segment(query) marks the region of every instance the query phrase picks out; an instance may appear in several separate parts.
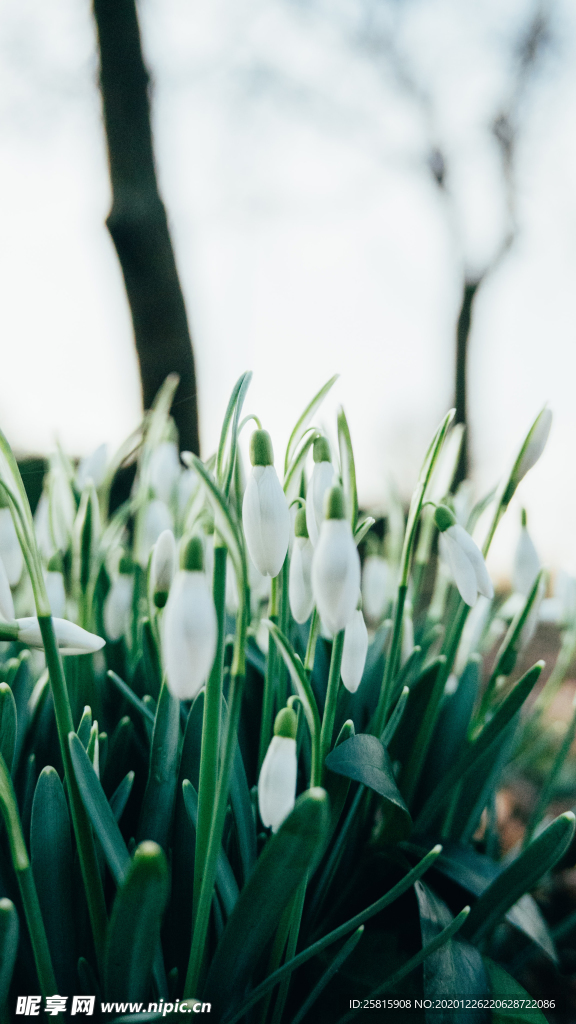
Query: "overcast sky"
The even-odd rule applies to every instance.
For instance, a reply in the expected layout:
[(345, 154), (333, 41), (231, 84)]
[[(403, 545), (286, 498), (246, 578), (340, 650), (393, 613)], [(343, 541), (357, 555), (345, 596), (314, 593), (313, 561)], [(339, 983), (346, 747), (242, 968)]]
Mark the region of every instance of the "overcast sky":
[[(341, 402), (346, 406), (356, 450), (362, 504), (381, 505), (390, 476), (407, 496), (434, 426), (451, 403), (454, 333), (463, 269), (481, 270), (502, 240), (505, 199), (497, 148), (489, 130), (514, 81), (514, 45), (536, 8), (524, 0), (422, 0), (415, 2), (244, 0), (144, 0), (140, 10), (146, 55), (154, 77), (154, 120), (159, 173), (193, 332), (198, 371), (203, 455), (213, 451), (229, 390), (244, 368), (255, 371), (246, 409), (260, 415), (281, 456), (288, 433), (307, 399), (334, 371), (342, 374), (325, 417)], [(104, 439), (116, 446), (140, 418), (137, 368), (121, 274), (104, 222), (110, 200), (96, 76), (94, 33), (87, 0), (4, 0), (0, 14), (0, 313), (1, 347), (0, 425), (19, 451), (47, 452), (57, 436), (73, 456), (89, 451)], [(531, 420), (547, 400), (556, 420), (546, 456), (522, 486), (533, 532), (544, 561), (576, 571), (576, 403), (573, 398), (576, 378), (576, 7), (565, 0), (551, 6), (550, 41), (521, 104), (517, 167), (518, 238), (478, 298), (470, 355), (470, 406), (474, 478), (480, 493), (503, 474)], [(452, 206), (444, 201), (425, 163), (435, 140), (447, 153)], [(513, 516), (495, 547), (493, 569), (506, 573), (518, 527)], [(399, 83), (398, 67), (411, 84)]]

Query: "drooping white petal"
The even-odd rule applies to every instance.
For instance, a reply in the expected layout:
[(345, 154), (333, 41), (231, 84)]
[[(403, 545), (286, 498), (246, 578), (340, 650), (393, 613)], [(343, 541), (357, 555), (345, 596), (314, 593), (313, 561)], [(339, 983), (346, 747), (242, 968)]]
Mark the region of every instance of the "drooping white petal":
[(471, 607), (475, 606), (478, 595), (476, 575), (469, 560), (456, 540), (450, 535), (450, 529), (439, 535), (439, 545), (441, 556), (447, 565), (463, 600)]
[(82, 459), (78, 467), (76, 475), (76, 483), (77, 489), (81, 492), (90, 478), (93, 482), (97, 489), (103, 482), (105, 477), (107, 460), (107, 444), (102, 444), (93, 452)]
[(45, 584), (52, 615), (61, 618), (64, 616), (66, 605), (66, 598), (63, 573), (57, 571), (49, 571), (45, 573)]
[(307, 621), (311, 614), (314, 606), (314, 600), (312, 590), (312, 567), (313, 547), (308, 537), (296, 537), (294, 543), (290, 565), (289, 582), (289, 598), (292, 615), (297, 623), (301, 624)]
[(113, 582), (104, 604), (104, 623), (106, 634), (111, 641), (116, 641), (128, 633), (129, 629), (134, 582), (132, 574), (120, 574)]
[(315, 549), (312, 566), (312, 583), (314, 598), (322, 619), (334, 636), (346, 627), (356, 609), (360, 590), (360, 562), (356, 546), (353, 539), (349, 522), (343, 519), (329, 519), (322, 523), (318, 544)]
[[(79, 655), (98, 651), (106, 644), (104, 639), (87, 631), (71, 621), (60, 618), (53, 618), (53, 625), (57, 643), (62, 655)], [(36, 616), (17, 619), (18, 631), (18, 640), (26, 645), (37, 648), (44, 648), (39, 624)]]
[(547, 442), (551, 427), (552, 421), (552, 413), (549, 408), (545, 408), (538, 417), (531, 432), (529, 439), (515, 474), (515, 482), (518, 484), (539, 459), (543, 452)]
[(0, 616), (7, 621), (13, 621), (15, 617), (14, 605), (8, 577), (4, 565), (3, 561), (0, 557)]
[(0, 553), (10, 586), (15, 587), (20, 579), (23, 567), (23, 556), (10, 510), (9, 508), (1, 508), (0, 513)]
[(493, 586), (489, 575), (486, 566), (482, 553), (468, 532), (458, 524), (454, 524), (447, 532), (458, 544), (470, 562), (475, 573), (477, 588), (478, 592), (489, 599), (493, 598), (494, 594)]
[(345, 629), (341, 668), (341, 675), (342, 681), (347, 690), (352, 693), (356, 692), (361, 682), (366, 660), (368, 645), (368, 633), (361, 609), (357, 609)]
[(296, 740), (283, 736), (274, 736), (263, 761), (258, 782), (258, 797), (260, 816), (264, 825), (276, 832), (282, 823), (294, 807), (297, 781), (297, 761)]
[(370, 555), (365, 559), (362, 574), (362, 596), (364, 613), (369, 621), (375, 623), (379, 622), (385, 612), (388, 595), (389, 571), (387, 560), (378, 555)]
[(183, 515), (187, 508), (190, 501), (198, 486), (199, 479), (197, 474), (193, 469), (182, 469), (178, 478), (177, 489), (177, 500), (179, 515)]
[(243, 524), (249, 553), (258, 571), (264, 576), (276, 577), (280, 571), (288, 549), (290, 525), (290, 517), (287, 501), (274, 467), (270, 465), (255, 465), (252, 471), (244, 494), (242, 514)]
[(326, 494), (334, 482), (335, 472), (332, 463), (325, 461), (315, 463), (307, 489), (306, 522), (310, 540), (314, 548), (318, 542), (321, 525), (324, 519), (324, 502)]
[(180, 474), (180, 461), (177, 446), (172, 442), (167, 441), (161, 443), (155, 448), (150, 460), (150, 482), (156, 497), (165, 502), (170, 500), (173, 489)]
[(193, 699), (207, 680), (215, 656), (217, 636), (217, 619), (211, 590), (204, 572), (180, 570), (174, 579), (165, 609), (162, 624), (164, 661), (168, 686), (173, 696), (183, 700)]
[(540, 569), (540, 562), (538, 554), (526, 527), (522, 527), (514, 559), (512, 578), (514, 591), (527, 597), (531, 590)]
[(140, 545), (139, 559), (141, 565), (146, 566), (150, 552), (162, 532), (173, 529), (173, 517), (167, 505), (161, 499), (154, 499), (148, 503), (144, 513)]
[(159, 591), (168, 592), (174, 576), (176, 564), (176, 546), (173, 531), (166, 529), (160, 535), (153, 548), (150, 569), (150, 582), (152, 593)]

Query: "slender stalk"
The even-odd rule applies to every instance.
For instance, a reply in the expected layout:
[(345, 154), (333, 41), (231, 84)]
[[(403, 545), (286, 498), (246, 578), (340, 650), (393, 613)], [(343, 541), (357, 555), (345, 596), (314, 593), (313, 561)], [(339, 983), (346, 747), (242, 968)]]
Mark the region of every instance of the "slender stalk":
[(59, 739), (70, 803), (71, 816), (78, 849), (79, 858), (98, 964), (102, 968), (107, 920), (102, 883), (90, 823), (81, 798), (71, 760), (68, 742), (69, 732), (75, 732), (61, 658), (57, 645), (51, 616), (39, 615), (38, 619), (43, 641), (53, 697)]
[[(289, 637), (290, 633), (290, 609), (288, 587), (289, 589), (289, 553), (287, 552), (280, 575), (280, 590), (279, 603), (280, 627), (284, 635)], [(277, 696), (276, 707), (278, 710), (284, 707), (288, 698), (287, 685), (288, 673), (282, 661), (278, 662)]]
[(333, 642), (327, 691), (323, 714), (320, 741), (320, 758), (322, 766), (331, 747), (337, 703), (345, 631), (341, 630), (334, 638)]
[(393, 629), (390, 645), (387, 656), (378, 707), (375, 713), (374, 722), (371, 731), (378, 736), (382, 733), (385, 725), (392, 696), (392, 691), (397, 662), (400, 654), (404, 607), (407, 593), (407, 583), (399, 586), (396, 604)]
[(246, 618), (242, 602), (237, 617), (237, 627), (228, 702), (228, 717), (225, 743), (204, 869), (199, 896), (184, 992), (186, 998), (198, 993), (202, 978), (205, 948), (217, 866), (226, 814), (230, 782), (237, 740), (237, 733), (245, 675), (245, 656)]
[(314, 665), (316, 645), (320, 629), (320, 617), (316, 607), (314, 607), (310, 627), (304, 663), (305, 671), (311, 675)]
[[(259, 770), (263, 762), (272, 736), (274, 704), (274, 688), (277, 662), (276, 645), (270, 635), (269, 640), (264, 687), (258, 764)], [(268, 618), (278, 626), (279, 610), (278, 576), (271, 580), (270, 613)]]
[(217, 789), (218, 773), (218, 757), (220, 740), (222, 692), (224, 656), (225, 622), (226, 567), (227, 548), (218, 544), (214, 549), (213, 593), (218, 625), (218, 635), (216, 655), (207, 684), (204, 703), (198, 799), (198, 820), (196, 833), (194, 876), (193, 922), (198, 902), (204, 870)]

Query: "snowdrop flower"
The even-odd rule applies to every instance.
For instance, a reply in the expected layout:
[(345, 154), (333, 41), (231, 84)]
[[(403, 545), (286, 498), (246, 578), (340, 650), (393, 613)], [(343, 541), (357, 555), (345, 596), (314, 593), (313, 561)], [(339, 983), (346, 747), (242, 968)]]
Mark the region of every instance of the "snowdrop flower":
[(105, 601), (103, 615), (106, 634), (111, 641), (116, 641), (129, 633), (134, 584), (132, 559), (127, 555), (120, 559), (118, 576), (114, 579)]
[(530, 431), (513, 472), (514, 485), (517, 486), (524, 477), (540, 458), (546, 445), (552, 424), (552, 413), (550, 409), (544, 408), (537, 418)]
[(243, 498), (242, 515), (244, 530), (249, 553), (258, 571), (264, 576), (276, 577), (281, 570), (288, 549), (290, 530), (290, 515), (287, 501), (273, 464), (273, 453), (270, 435), (264, 430), (257, 430), (252, 435), (250, 443), (250, 456), (253, 467)]
[(360, 684), (364, 670), (368, 647), (368, 633), (361, 608), (357, 608), (345, 629), (341, 669), (341, 675), (342, 681), (347, 690), (352, 693), (356, 692)]
[(79, 493), (83, 490), (90, 478), (97, 489), (104, 481), (106, 473), (107, 455), (107, 444), (102, 444), (90, 455), (85, 457), (81, 460), (77, 470), (75, 483)]
[(516, 549), (512, 573), (513, 591), (527, 598), (531, 590), (540, 569), (540, 560), (533, 542), (528, 532), (526, 511), (522, 508), (521, 529), (519, 541)]
[(320, 530), (324, 517), (324, 505), (326, 494), (334, 482), (335, 474), (330, 458), (330, 448), (326, 437), (319, 437), (314, 441), (313, 448), (314, 467), (307, 490), (306, 518), (309, 537), (314, 548), (318, 542)]
[(471, 607), (475, 605), (479, 593), (488, 598), (492, 598), (494, 594), (492, 583), (488, 574), (482, 553), (465, 529), (457, 523), (452, 511), (444, 505), (438, 505), (435, 511), (435, 522), (440, 532), (439, 544), (442, 557), (449, 567), (455, 583), (463, 600)]
[(180, 473), (180, 461), (177, 446), (172, 442), (166, 441), (160, 443), (154, 450), (151, 457), (149, 469), (150, 475), (150, 483), (156, 497), (165, 502), (170, 500), (175, 485)]
[(66, 597), (64, 581), (64, 577), (62, 571), (62, 560), (60, 555), (56, 554), (50, 559), (47, 572), (44, 573), (46, 589), (52, 614), (52, 615), (61, 618), (64, 616), (66, 604)]
[[(62, 655), (78, 655), (96, 652), (106, 644), (104, 639), (87, 631), (71, 621), (57, 617), (52, 620), (57, 643)], [(42, 649), (44, 645), (37, 617), (27, 617), (15, 620), (18, 630), (18, 641), (31, 647)]]
[(217, 620), (211, 589), (204, 571), (202, 538), (194, 535), (183, 547), (181, 554), (181, 567), (173, 581), (164, 612), (162, 624), (163, 654), (168, 688), (175, 697), (182, 700), (193, 700), (208, 678), (216, 652), (217, 632)]
[(319, 540), (314, 552), (312, 567), (312, 584), (315, 601), (322, 620), (334, 636), (345, 628), (352, 617), (357, 605), (360, 591), (360, 560), (349, 522), (345, 517), (343, 490), (337, 485), (329, 491), (326, 498), (326, 517), (321, 526)]
[(373, 623), (378, 623), (382, 618), (386, 609), (389, 579), (389, 569), (387, 561), (379, 555), (369, 555), (364, 562), (362, 576), (362, 594), (363, 608), (367, 619)]
[(144, 511), (140, 547), (140, 564), (145, 568), (150, 552), (161, 534), (165, 530), (173, 530), (173, 517), (167, 505), (161, 499), (154, 499), (149, 502)]
[(412, 605), (410, 601), (406, 600), (404, 609), (402, 630), (401, 653), (401, 666), (405, 663), (411, 654), (414, 648), (414, 631), (412, 615)]
[(42, 554), (48, 561), (54, 552), (54, 546), (50, 532), (49, 515), (49, 499), (46, 491), (44, 490), (41, 495), (34, 516), (34, 521), (35, 531), (39, 549)]
[(293, 709), (286, 707), (280, 711), (275, 720), (274, 734), (262, 764), (258, 784), (258, 797), (260, 817), (264, 825), (276, 832), (294, 807), (297, 781), (297, 753), (296, 746), (297, 718)]
[(9, 581), (4, 564), (0, 557), (0, 617), (6, 621), (13, 621), (15, 617), (15, 613), (12, 595)]
[(163, 608), (167, 602), (169, 590), (174, 576), (176, 564), (176, 546), (174, 536), (171, 530), (167, 529), (161, 533), (152, 551), (150, 570), (150, 592), (153, 602), (157, 608)]
[(186, 512), (191, 499), (197, 488), (198, 484), (198, 474), (192, 469), (188, 468), (181, 471), (177, 483), (177, 501), (178, 511), (181, 516)]
[(17, 536), (10, 508), (0, 508), (0, 554), (10, 586), (15, 587), (20, 579), (23, 567), (23, 556)]
[(312, 566), (313, 548), (308, 533), (305, 509), (301, 508), (297, 511), (295, 523), (295, 538), (290, 565), (289, 580), (289, 599), (291, 612), (296, 622), (302, 624), (307, 621), (311, 614), (314, 606), (314, 599), (312, 591)]

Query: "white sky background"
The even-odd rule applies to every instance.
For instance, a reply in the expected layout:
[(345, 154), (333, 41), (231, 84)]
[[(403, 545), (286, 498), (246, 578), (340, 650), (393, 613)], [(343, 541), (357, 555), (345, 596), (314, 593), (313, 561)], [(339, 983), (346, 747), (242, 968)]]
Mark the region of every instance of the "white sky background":
[[(447, 156), (467, 266), (480, 268), (497, 248), (503, 227), (503, 191), (497, 151), (488, 129), (510, 89), (513, 43), (535, 8), (525, 0), (407, 0), (389, 4), (355, 0), (143, 0), (140, 9), (146, 56), (154, 76), (154, 117), (158, 166), (194, 337), (199, 384), (203, 454), (213, 451), (228, 395), (240, 371), (253, 368), (254, 378), (246, 409), (257, 413), (274, 438), (278, 461), (293, 423), (310, 396), (334, 371), (342, 374), (325, 417), (342, 401), (352, 426), (361, 503), (382, 505), (390, 475), (408, 496), (432, 431), (451, 403), (454, 335), (463, 266), (447, 211), (426, 167), (430, 132), (420, 104), (397, 84), (386, 54), (370, 52), (358, 39), (363, 9), (386, 12), (379, 28), (392, 33), (406, 69), (430, 95), (433, 129)], [(96, 76), (95, 41), (87, 0), (5, 0), (0, 11), (0, 425), (19, 451), (47, 452), (57, 435), (71, 455), (86, 453), (103, 440), (117, 445), (139, 420), (139, 386), (129, 316), (119, 267), (104, 225), (110, 198)], [(518, 239), (478, 299), (470, 353), (470, 405), (474, 478), (480, 493), (503, 475), (526, 428), (546, 400), (556, 414), (548, 452), (521, 487), (534, 538), (546, 564), (576, 569), (576, 400), (576, 8), (567, 0), (552, 5), (551, 42), (524, 100), (518, 156)], [(517, 529), (513, 517), (495, 545), (492, 569), (506, 574)]]

